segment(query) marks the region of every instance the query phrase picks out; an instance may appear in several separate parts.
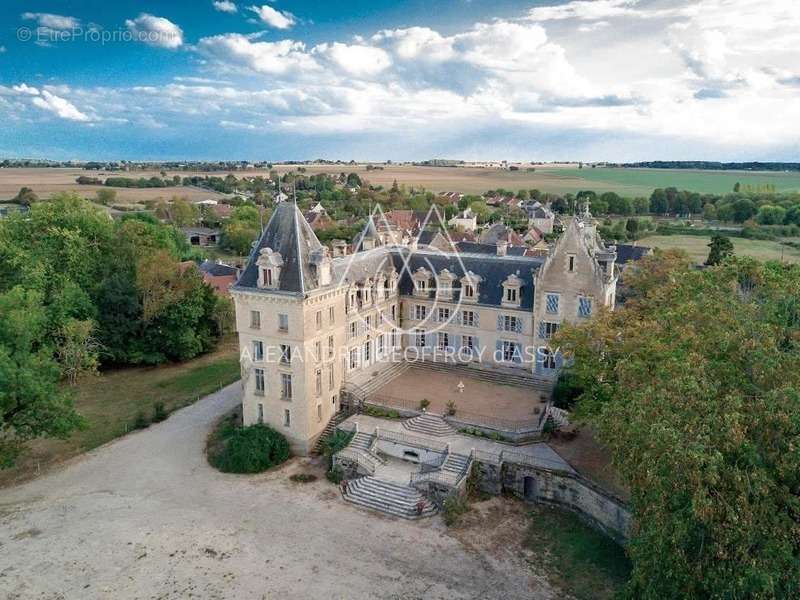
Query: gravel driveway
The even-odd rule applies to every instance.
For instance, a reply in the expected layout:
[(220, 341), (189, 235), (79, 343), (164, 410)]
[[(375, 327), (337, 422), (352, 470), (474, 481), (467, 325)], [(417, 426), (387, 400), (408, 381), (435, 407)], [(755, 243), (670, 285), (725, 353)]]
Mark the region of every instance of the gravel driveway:
[(464, 544), (448, 534), (439, 516), (417, 524), (364, 512), (342, 501), (334, 486), (323, 480), (306, 485), (289, 482), (288, 474), (309, 468), (306, 459), (295, 459), (281, 469), (254, 477), (221, 474), (208, 466), (203, 453), (206, 436), (214, 420), (238, 403), (238, 383), (172, 415), (169, 420), (92, 451), (55, 472), (18, 487), (0, 490), (0, 597), (5, 598), (309, 598), (549, 598), (560, 597), (515, 554), (492, 552)]

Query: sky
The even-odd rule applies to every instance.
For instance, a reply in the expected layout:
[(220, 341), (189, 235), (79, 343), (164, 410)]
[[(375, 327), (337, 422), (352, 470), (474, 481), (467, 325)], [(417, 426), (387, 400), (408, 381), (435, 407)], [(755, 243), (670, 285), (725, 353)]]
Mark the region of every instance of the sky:
[(744, 160), (800, 161), (800, 13), (790, 0), (529, 0), (413, 0), (406, 2), (369, 0), (242, 2), (234, 0), (151, 1), (3, 0), (0, 14), (0, 157), (105, 160), (420, 160), (431, 158), (530, 161)]

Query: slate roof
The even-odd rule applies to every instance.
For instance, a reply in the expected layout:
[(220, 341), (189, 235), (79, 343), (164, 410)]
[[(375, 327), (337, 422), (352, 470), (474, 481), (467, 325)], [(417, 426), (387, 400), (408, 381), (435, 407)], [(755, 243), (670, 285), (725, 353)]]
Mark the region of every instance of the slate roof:
[(520, 236), (512, 229), (501, 223), (496, 223), (478, 235), (478, 241), (484, 244), (496, 244), (498, 240), (503, 240), (515, 245), (524, 245), (524, 242)]
[(648, 247), (625, 244), (617, 244), (616, 249), (617, 255), (616, 262), (619, 266), (639, 259), (649, 254), (652, 250), (652, 248)]
[[(462, 252), (489, 255), (497, 255), (497, 248), (496, 244), (487, 244), (478, 242), (466, 241), (461, 241), (456, 244), (458, 252)], [(525, 246), (508, 246), (506, 251), (508, 256), (524, 256), (527, 249)]]
[(200, 271), (214, 277), (227, 276), (237, 276), (238, 270), (234, 267), (227, 265), (206, 260), (202, 263), (199, 266)]
[[(502, 283), (512, 274), (516, 274), (523, 282), (520, 309), (531, 310), (533, 306), (534, 275), (544, 262), (542, 257), (502, 257), (465, 253), (448, 255), (436, 252), (420, 251), (410, 252), (404, 248), (396, 248), (391, 250), (395, 261), (395, 267), (400, 275), (400, 292), (404, 295), (413, 295), (413, 284), (409, 272), (415, 272), (420, 266), (437, 273), (446, 268), (457, 277), (453, 284), (455, 292), (453, 300), (458, 300), (461, 286), (460, 280), (469, 270), (483, 279), (478, 287), (478, 304), (501, 306), (503, 292)], [(402, 268), (404, 257), (408, 257), (408, 269)]]
[(268, 247), (280, 253), (283, 263), (279, 279), (279, 290), (285, 292), (304, 293), (318, 286), (309, 260), (312, 252), (323, 248), (310, 226), (306, 221), (301, 212), (293, 202), (283, 202), (277, 205), (265, 229), (252, 252), (245, 268), (235, 287), (257, 289), (258, 273), (256, 262), (262, 249)]

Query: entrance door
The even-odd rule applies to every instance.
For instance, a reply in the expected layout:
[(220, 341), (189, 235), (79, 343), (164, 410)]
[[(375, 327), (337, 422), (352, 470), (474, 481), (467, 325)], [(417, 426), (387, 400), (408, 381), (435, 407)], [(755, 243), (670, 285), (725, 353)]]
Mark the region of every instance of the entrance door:
[(536, 479), (530, 476), (526, 476), (523, 481), (524, 493), (524, 498), (527, 500), (535, 500), (537, 495)]

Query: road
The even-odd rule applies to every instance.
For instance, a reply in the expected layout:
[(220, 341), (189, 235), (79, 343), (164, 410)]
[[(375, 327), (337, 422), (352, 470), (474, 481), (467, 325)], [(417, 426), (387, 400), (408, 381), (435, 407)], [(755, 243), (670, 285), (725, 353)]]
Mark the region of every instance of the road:
[(241, 476), (218, 473), (207, 464), (203, 452), (207, 433), (216, 419), (238, 403), (238, 383), (175, 413), (166, 421), (103, 446), (38, 479), (19, 486), (0, 490), (0, 598), (162, 598), (334, 598), (431, 598), (560, 598), (542, 576), (536, 576), (516, 551), (493, 550), (460, 541), (445, 528), (440, 517), (412, 523), (362, 511), (342, 501), (335, 487), (323, 479), (306, 485), (290, 482), (288, 474), (313, 468), (306, 459), (294, 459), (286, 466), (262, 475)]

